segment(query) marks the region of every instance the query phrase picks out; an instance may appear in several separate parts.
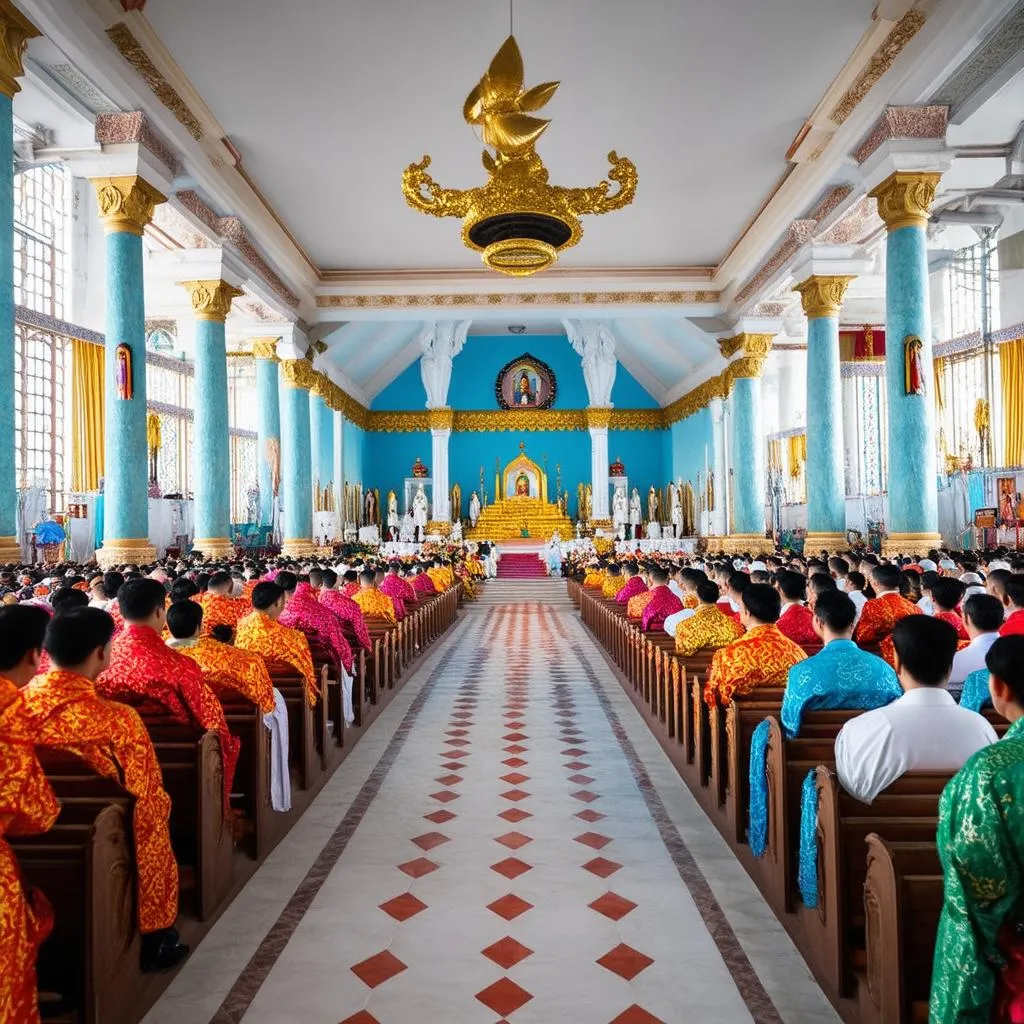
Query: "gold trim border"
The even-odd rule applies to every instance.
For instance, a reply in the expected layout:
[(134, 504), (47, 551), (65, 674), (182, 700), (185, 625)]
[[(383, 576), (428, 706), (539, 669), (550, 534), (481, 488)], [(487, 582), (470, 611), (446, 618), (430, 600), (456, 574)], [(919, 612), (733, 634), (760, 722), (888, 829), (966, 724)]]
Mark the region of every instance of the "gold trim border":
[(667, 290), (663, 291), (626, 291), (523, 293), (508, 292), (492, 293), (389, 294), (337, 295), (316, 295), (316, 308), (327, 309), (434, 307), (516, 307), (521, 306), (554, 307), (569, 305), (603, 305), (715, 304), (721, 300), (721, 292), (714, 290)]
[[(456, 432), (488, 432), (585, 431), (588, 426), (588, 416), (593, 410), (578, 409), (574, 410), (477, 410), (451, 411), (451, 431)], [(425, 432), (431, 429), (431, 415), (439, 410), (415, 411), (368, 411), (365, 429), (377, 432)], [(663, 408), (610, 410), (609, 430), (661, 430), (667, 427)]]

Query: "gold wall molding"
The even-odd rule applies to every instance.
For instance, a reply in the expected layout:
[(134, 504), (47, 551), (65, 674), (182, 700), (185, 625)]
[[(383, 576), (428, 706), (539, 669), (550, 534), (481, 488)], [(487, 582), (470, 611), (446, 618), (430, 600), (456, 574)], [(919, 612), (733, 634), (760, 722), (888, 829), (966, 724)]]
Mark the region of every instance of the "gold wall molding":
[(800, 294), (804, 314), (810, 319), (839, 316), (846, 291), (850, 282), (855, 279), (853, 275), (812, 275), (795, 286), (793, 290)]
[(764, 358), (770, 352), (774, 335), (765, 333), (743, 332), (737, 335), (719, 340), (719, 348), (723, 357), (728, 359), (740, 352), (748, 356), (753, 356)]
[(221, 279), (215, 280), (195, 280), (182, 282), (182, 286), (189, 292), (194, 315), (197, 320), (224, 323), (231, 308), (232, 300), (244, 294), (242, 290)]
[(893, 28), (872, 56), (863, 70), (848, 89), (829, 117), (836, 126), (842, 125), (879, 80), (888, 71), (905, 47), (925, 24), (926, 14), (917, 7), (909, 9)]
[(313, 390), (322, 375), (313, 370), (312, 364), (307, 359), (285, 359), (280, 362), (281, 374), (286, 384), (293, 388), (304, 388), (308, 390)]
[(152, 219), (155, 206), (166, 201), (164, 195), (137, 175), (105, 177), (91, 179), (96, 192), (100, 217), (107, 233), (125, 232), (141, 236), (146, 226)]
[(691, 290), (675, 291), (556, 292), (530, 292), (414, 294), (324, 295), (316, 295), (316, 307), (334, 309), (428, 307), (517, 307), (521, 306), (554, 307), (569, 305), (616, 305), (713, 304), (719, 302), (721, 292), (712, 290)]
[(610, 429), (612, 409), (608, 407), (590, 407), (585, 410), (585, 418), (588, 429)]
[(869, 197), (877, 199), (879, 215), (890, 232), (908, 226), (924, 227), (929, 219), (931, 207), (941, 176), (940, 172), (895, 172), (869, 193)]
[[(548, 431), (558, 432), (587, 430), (588, 413), (594, 410), (579, 409), (571, 410), (451, 410), (450, 429), (454, 432), (525, 432)], [(377, 432), (425, 432), (432, 428), (431, 417), (437, 410), (415, 410), (411, 411), (371, 411), (367, 413), (366, 429)], [(611, 413), (607, 424), (611, 430), (661, 430), (667, 427), (664, 409), (602, 409)]]
[(41, 32), (8, 0), (0, 0), (0, 91), (11, 99), (21, 89), (18, 79), (24, 74), (23, 57), (29, 39), (40, 36)]
[(138, 41), (124, 22), (117, 22), (106, 30), (107, 36), (121, 55), (143, 79), (159, 100), (188, 131), (196, 141), (201, 141), (204, 134), (201, 122), (189, 108), (180, 95), (157, 68), (144, 48)]
[(452, 409), (448, 407), (441, 407), (427, 410), (427, 418), (429, 429), (434, 430), (452, 430), (454, 421), (454, 413)]
[(279, 361), (276, 350), (279, 338), (259, 338), (253, 340), (252, 349), (252, 356), (255, 358), (275, 361)]

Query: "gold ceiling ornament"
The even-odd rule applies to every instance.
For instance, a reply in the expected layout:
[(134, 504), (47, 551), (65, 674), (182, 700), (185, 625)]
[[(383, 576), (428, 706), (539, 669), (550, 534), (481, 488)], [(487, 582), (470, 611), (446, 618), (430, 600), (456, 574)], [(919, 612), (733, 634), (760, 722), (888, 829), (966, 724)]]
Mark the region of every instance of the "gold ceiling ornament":
[(29, 39), (40, 36), (41, 32), (8, 0), (0, 0), (0, 91), (11, 99), (21, 89), (18, 79), (24, 74), (23, 57)]
[(305, 359), (285, 359), (280, 362), (281, 374), (286, 384), (290, 387), (311, 390), (317, 385), (321, 375), (314, 370), (310, 362)]
[(743, 332), (737, 335), (719, 340), (718, 344), (722, 356), (727, 359), (740, 352), (747, 356), (752, 356), (763, 358), (767, 356), (771, 348), (774, 335), (766, 333)]
[(549, 185), (548, 172), (534, 147), (550, 120), (532, 116), (548, 102), (560, 83), (550, 82), (525, 89), (523, 60), (514, 36), (510, 35), (492, 60), (489, 69), (467, 97), (462, 111), (466, 122), (480, 129), (484, 143), (495, 151), (484, 150), (481, 161), (490, 178), (484, 186), (467, 190), (441, 188), (427, 172), (430, 156), (408, 166), (403, 174), (402, 190), (409, 205), (420, 212), (440, 217), (458, 217), (463, 220), (462, 235), (464, 245), (482, 253), (482, 260), (490, 269), (513, 276), (527, 276), (553, 265), (561, 251), (578, 243), (583, 234), (580, 216), (607, 213), (627, 206), (636, 195), (637, 169), (631, 161), (610, 151), (608, 178), (619, 186), (612, 195), (609, 179), (587, 189)]
[(804, 314), (809, 319), (839, 316), (846, 291), (850, 282), (855, 279), (855, 275), (812, 275), (792, 288), (800, 294)]
[(152, 219), (155, 206), (166, 201), (165, 196), (137, 175), (105, 177), (91, 179), (96, 192), (100, 216), (107, 233), (125, 232), (141, 236), (146, 226)]
[(279, 362), (276, 349), (279, 338), (264, 338), (254, 339), (252, 346), (252, 354), (254, 358)]
[(228, 315), (233, 299), (244, 294), (242, 290), (221, 279), (197, 280), (182, 282), (182, 286), (189, 292), (194, 315), (197, 320), (223, 323)]
[(879, 214), (889, 231), (911, 226), (924, 227), (928, 221), (937, 186), (941, 178), (941, 172), (895, 172), (869, 193), (869, 197), (877, 199)]

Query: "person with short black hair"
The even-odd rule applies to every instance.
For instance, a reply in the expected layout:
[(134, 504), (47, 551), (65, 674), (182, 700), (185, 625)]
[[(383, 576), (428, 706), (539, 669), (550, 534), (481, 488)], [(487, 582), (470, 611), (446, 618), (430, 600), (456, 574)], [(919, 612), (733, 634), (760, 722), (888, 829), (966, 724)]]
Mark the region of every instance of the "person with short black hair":
[(626, 582), (614, 597), (617, 604), (628, 606), (629, 601), (634, 597), (645, 592), (648, 588), (646, 582), (640, 574), (640, 568), (636, 560), (627, 560), (622, 564), (622, 569)]
[(982, 716), (958, 705), (946, 689), (957, 647), (956, 631), (947, 623), (929, 616), (909, 616), (896, 623), (892, 636), (895, 652), (895, 668), (904, 694), (890, 705), (869, 711), (845, 724), (835, 743), (837, 775), (842, 786), (857, 799), (867, 803), (908, 770), (958, 770), (974, 752), (997, 739), (993, 729)]
[[(973, 672), (984, 671), (986, 655), (999, 636), (999, 630), (1003, 622), (1003, 606), (998, 599), (989, 594), (974, 593), (965, 599), (963, 606), (965, 627), (970, 639), (968, 645), (958, 650), (954, 658), (949, 689), (954, 692), (966, 687), (966, 681)], [(987, 695), (987, 673), (983, 689)]]
[(43, 609), (37, 605), (17, 604), (0, 608), (0, 712), (16, 695), (18, 689), (28, 683), (37, 673), (43, 646), (43, 638), (51, 616)]
[(211, 575), (205, 591), (199, 595), (198, 602), (203, 609), (202, 628), (202, 636), (209, 636), (216, 625), (228, 625), (233, 629), (237, 627), (238, 620), (249, 611), (248, 603), (244, 599), (233, 596), (234, 583), (231, 575), (228, 571), (218, 570)]
[(65, 750), (85, 760), (97, 773), (118, 782), (135, 798), (132, 833), (135, 841), (138, 890), (137, 912), (142, 941), (141, 963), (143, 970), (166, 970), (179, 964), (190, 950), (179, 942), (174, 926), (178, 907), (178, 873), (169, 835), (170, 800), (162, 785), (161, 770), (149, 735), (136, 710), (124, 704), (105, 699), (96, 692), (95, 682), (109, 664), (115, 623), (107, 613), (95, 608), (83, 608), (52, 617), (47, 627), (43, 644), (53, 667), (27, 685), (0, 716), (0, 738), (28, 740), (40, 746)]
[(1007, 940), (1016, 945), (1022, 889), (1020, 861), (1024, 843), (1024, 636), (1013, 635), (995, 640), (985, 657), (990, 697), (998, 714), (1011, 724), (1001, 740), (975, 753), (945, 788), (940, 800), (937, 845), (944, 873), (944, 900), (935, 946), (930, 1005), (931, 1021), (1013, 1021), (1020, 987), (1010, 983), (1017, 975), (1016, 958), (1007, 961)]
[[(718, 584), (706, 579), (697, 584), (698, 607), (687, 618), (680, 618), (674, 629), (676, 654), (689, 658), (701, 650), (716, 650), (726, 646), (743, 635), (743, 626), (722, 612), (717, 604), (720, 594)], [(666, 631), (671, 620), (678, 616), (670, 616), (666, 621)], [(680, 615), (687, 615), (685, 610)]]
[(889, 564), (881, 564), (873, 567), (870, 574), (872, 585), (876, 596), (864, 604), (854, 634), (854, 640), (860, 646), (868, 650), (877, 650), (885, 660), (895, 667), (892, 634), (897, 623), (908, 616), (922, 614), (917, 606), (900, 595), (901, 570), (897, 566)]
[(957, 609), (964, 597), (966, 590), (965, 584), (954, 578), (939, 577), (934, 583), (932, 589), (932, 599), (934, 607), (933, 617), (949, 623), (957, 632), (958, 639), (965, 643), (969, 642), (971, 638)]
[(807, 579), (793, 570), (780, 569), (776, 575), (775, 586), (782, 600), (780, 613), (777, 624), (779, 630), (800, 646), (817, 646), (819, 639), (814, 629), (812, 612), (806, 607)]
[(646, 633), (651, 632), (659, 632), (663, 629), (666, 618), (683, 610), (683, 604), (679, 597), (669, 588), (669, 571), (665, 566), (657, 565), (651, 571), (651, 588), (647, 594), (648, 598), (641, 613), (641, 630)]
[[(359, 607), (367, 619), (382, 621), (393, 625), (397, 623), (397, 619), (394, 605), (390, 598), (380, 592), (376, 585), (376, 573), (371, 569), (364, 569), (359, 576), (359, 589), (352, 595), (352, 599)], [(427, 576), (434, 582), (435, 589), (437, 586), (436, 578), (430, 575), (432, 569), (427, 571)]]
[(89, 596), (85, 592), (72, 588), (65, 587), (57, 590), (50, 596), (50, 604), (54, 614), (62, 613), (90, 606)]
[[(333, 570), (328, 569), (323, 572), (322, 587), (317, 595), (318, 602), (334, 615), (342, 625), (351, 646), (354, 638), (355, 642), (366, 651), (372, 650), (373, 644), (361, 609), (350, 597), (346, 597), (336, 587), (339, 578)], [(410, 585), (414, 599), (418, 600), (414, 587)]]
[(1000, 635), (1005, 636), (1017, 634), (1024, 634), (1024, 574), (1016, 573), (1009, 577), (1004, 584), (1005, 594), (1004, 603), (1006, 610), (1006, 619), (1000, 630)]
[(807, 657), (800, 647), (779, 631), (776, 625), (781, 605), (779, 593), (771, 585), (750, 583), (742, 593), (741, 623), (745, 629), (744, 635), (715, 653), (705, 681), (704, 700), (711, 706), (717, 701), (724, 706), (730, 703), (734, 695), (743, 695), (758, 687), (782, 686), (791, 667)]

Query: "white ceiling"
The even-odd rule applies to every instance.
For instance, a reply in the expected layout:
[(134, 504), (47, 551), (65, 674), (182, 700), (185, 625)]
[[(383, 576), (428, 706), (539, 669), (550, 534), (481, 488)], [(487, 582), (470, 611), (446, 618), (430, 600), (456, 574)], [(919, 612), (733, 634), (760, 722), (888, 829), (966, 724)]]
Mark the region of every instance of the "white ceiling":
[[(484, 182), (479, 143), (461, 117), (462, 102), (508, 31), (508, 8), (504, 0), (356, 0), (328, 4), (323, 0), (153, 0), (144, 13), (241, 153), (245, 169), (321, 269), (474, 268), (479, 257), (461, 246), (457, 226), (415, 213), (406, 206), (400, 191), (401, 171), (428, 152), (436, 179), (445, 186), (467, 188)], [(514, 28), (525, 58), (527, 85), (558, 78), (564, 83), (545, 111), (554, 122), (538, 146), (555, 182), (572, 186), (595, 184), (606, 173), (606, 154), (613, 148), (637, 162), (640, 183), (637, 198), (628, 210), (585, 221), (586, 240), (560, 260), (567, 267), (715, 265), (786, 172), (785, 150), (869, 25), (874, 0), (715, 0), (635, 0), (627, 6), (611, 0), (516, 0)]]

